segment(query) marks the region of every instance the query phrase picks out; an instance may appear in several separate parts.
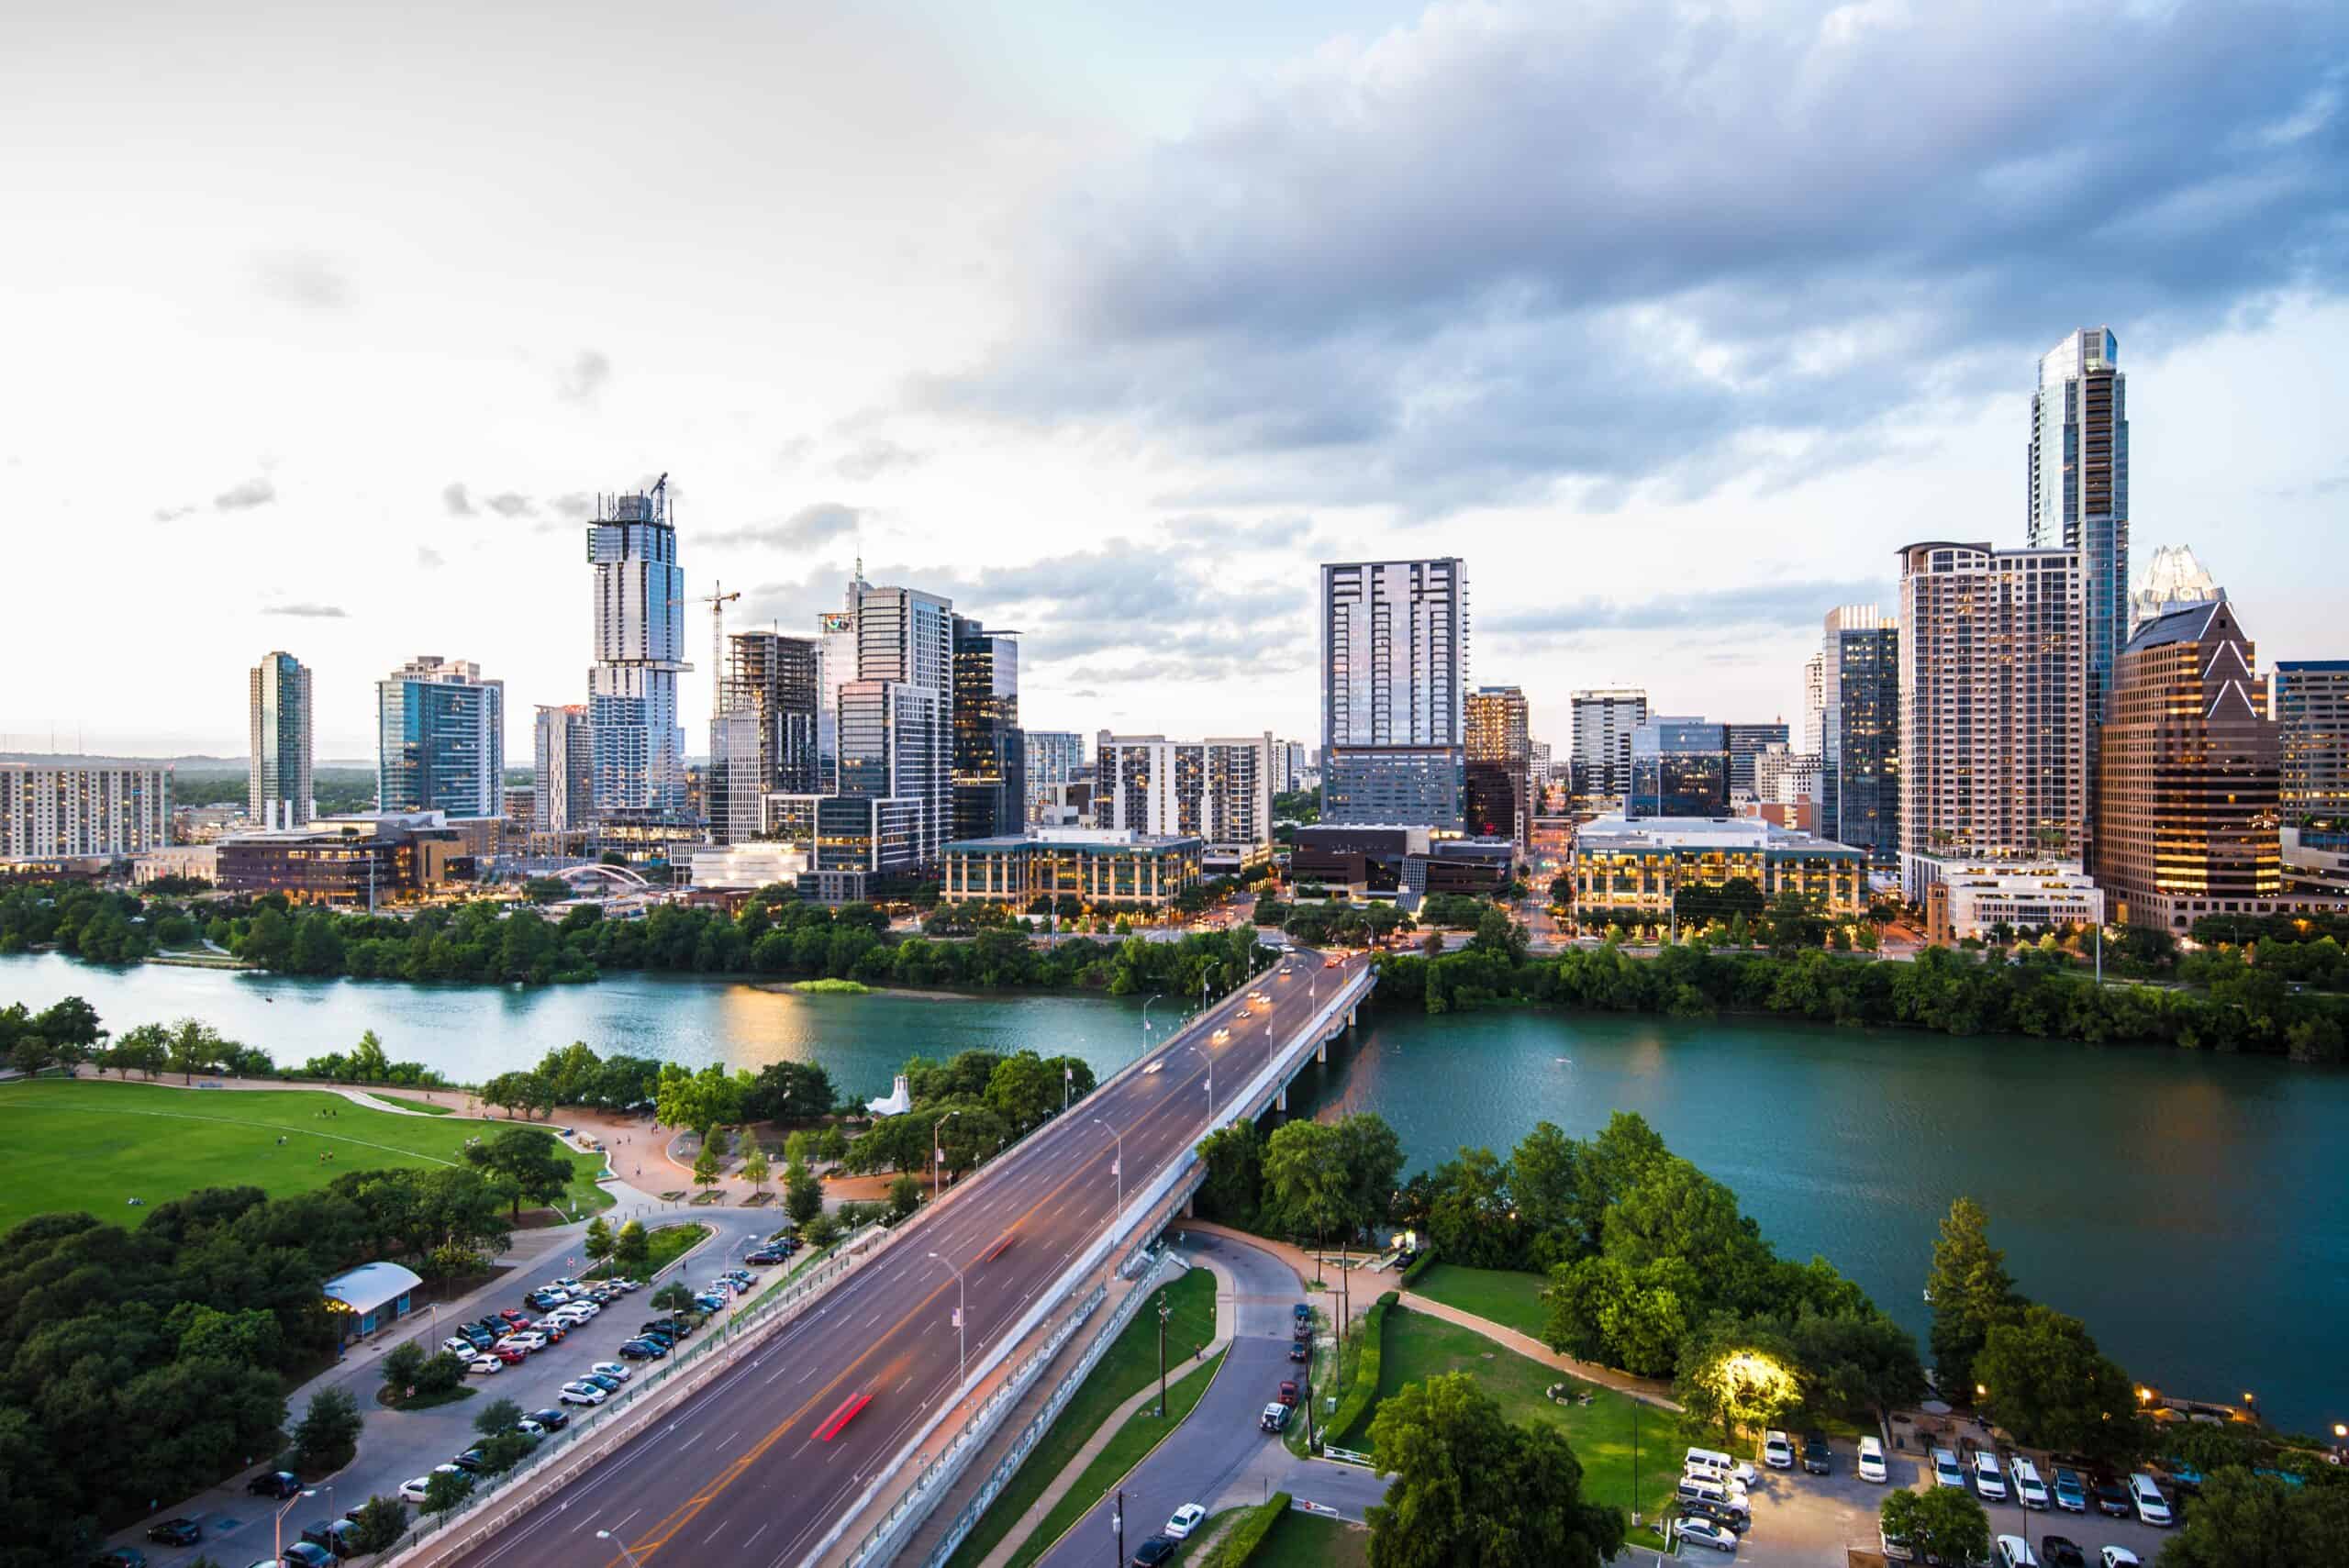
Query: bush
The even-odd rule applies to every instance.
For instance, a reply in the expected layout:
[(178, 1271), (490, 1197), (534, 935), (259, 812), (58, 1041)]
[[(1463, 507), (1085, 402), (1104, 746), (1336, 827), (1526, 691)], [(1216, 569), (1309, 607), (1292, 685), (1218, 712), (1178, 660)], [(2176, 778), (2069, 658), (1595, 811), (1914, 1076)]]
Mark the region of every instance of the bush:
[(1408, 1285), (1436, 1261), (1436, 1251), (1431, 1245), (1422, 1249), (1418, 1257), (1403, 1272), (1399, 1277), (1402, 1284)]
[(384, 1551), (397, 1541), (406, 1529), (406, 1517), (404, 1506), (397, 1498), (374, 1496), (361, 1507), (354, 1518), (355, 1528), (351, 1543), (361, 1554)]
[(314, 1396), (291, 1437), (296, 1469), (305, 1474), (321, 1474), (338, 1471), (352, 1461), (363, 1420), (354, 1396), (345, 1390), (327, 1387)]
[(1362, 1422), (1377, 1395), (1383, 1350), (1383, 1322), (1385, 1315), (1397, 1302), (1397, 1293), (1390, 1291), (1381, 1296), (1366, 1315), (1361, 1333), (1361, 1350), (1354, 1379), (1326, 1430), (1341, 1438), (1351, 1435), (1353, 1428)]
[(462, 1505), (473, 1489), (474, 1483), (471, 1476), (461, 1472), (452, 1473), (435, 1470), (429, 1477), (421, 1507), (427, 1515), (444, 1513)]
[(413, 1383), (420, 1395), (437, 1395), (448, 1393), (462, 1385), (465, 1364), (452, 1352), (443, 1351), (428, 1357), (417, 1370)]
[(403, 1393), (417, 1384), (417, 1377), (428, 1358), (421, 1345), (413, 1340), (405, 1340), (392, 1348), (379, 1363), (381, 1379), (386, 1387)]
[(499, 1397), (476, 1413), (473, 1424), (475, 1432), (484, 1438), (512, 1432), (523, 1414), (520, 1405), (511, 1397)]
[(1290, 1493), (1277, 1493), (1249, 1512), (1229, 1530), (1202, 1568), (1241, 1568), (1254, 1554), (1272, 1528), (1293, 1506)]

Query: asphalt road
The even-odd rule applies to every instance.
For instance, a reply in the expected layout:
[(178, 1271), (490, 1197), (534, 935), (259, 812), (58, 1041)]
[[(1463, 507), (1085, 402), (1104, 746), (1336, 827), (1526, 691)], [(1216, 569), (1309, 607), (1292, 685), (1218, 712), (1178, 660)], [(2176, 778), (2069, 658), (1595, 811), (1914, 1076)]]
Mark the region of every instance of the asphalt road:
[(1245, 995), (1222, 1001), (1152, 1053), (1162, 1069), (1130, 1073), (969, 1178), (950, 1200), (919, 1217), (885, 1256), (833, 1288), (818, 1305), (654, 1428), (618, 1448), (574, 1484), (457, 1561), (465, 1567), (562, 1564), (626, 1568), (620, 1540), (640, 1565), (659, 1557), (786, 1568), (803, 1559), (921, 1422), (962, 1382), (953, 1314), (960, 1266), (967, 1296), (967, 1348), (974, 1362), (1008, 1330), (1109, 1221), (1120, 1199), (1110, 1127), (1123, 1131), (1124, 1191), (1130, 1195), (1205, 1133), (1209, 1059), (1219, 1108), (1269, 1061), (1275, 1042), (1294, 1037), (1330, 990), (1319, 955), (1300, 954), (1255, 981), (1272, 1006), (1236, 1017)]

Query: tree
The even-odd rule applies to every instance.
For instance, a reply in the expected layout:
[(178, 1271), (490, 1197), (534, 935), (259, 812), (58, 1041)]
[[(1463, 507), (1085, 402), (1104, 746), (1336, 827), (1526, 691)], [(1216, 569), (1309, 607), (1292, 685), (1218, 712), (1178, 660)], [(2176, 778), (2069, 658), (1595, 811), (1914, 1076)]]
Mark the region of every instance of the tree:
[(1880, 1525), (1885, 1538), (1905, 1544), (1919, 1561), (1964, 1563), (1988, 1562), (1990, 1548), (1989, 1522), (1984, 1507), (1971, 1493), (1960, 1488), (1936, 1486), (1921, 1493), (1901, 1490), (1887, 1495), (1880, 1509)]
[(444, 1394), (457, 1387), (462, 1381), (465, 1364), (454, 1354), (445, 1350), (428, 1356), (417, 1371), (414, 1382), (420, 1394)]
[(387, 1082), (392, 1074), (392, 1064), (374, 1030), (364, 1031), (348, 1059), (348, 1069), (352, 1082), (362, 1084), (378, 1084)]
[(1266, 1190), (1283, 1224), (1293, 1230), (1310, 1231), (1316, 1238), (1317, 1251), (1329, 1229), (1345, 1223), (1348, 1213), (1348, 1195), (1342, 1148), (1335, 1127), (1308, 1119), (1286, 1122), (1266, 1141), (1264, 1166)]
[(653, 1307), (673, 1311), (689, 1310), (693, 1304), (693, 1291), (683, 1279), (674, 1279), (656, 1290), (649, 1300)]
[(491, 1401), (474, 1415), (472, 1425), (478, 1435), (488, 1437), (513, 1430), (523, 1416), (522, 1407), (512, 1397), (500, 1397)]
[(1929, 1340), (1936, 1385), (1945, 1399), (1959, 1403), (1970, 1398), (1976, 1380), (1973, 1364), (1993, 1326), (2010, 1318), (2021, 1304), (2000, 1251), (1988, 1246), (1986, 1212), (1970, 1196), (1959, 1196), (1942, 1223), (1926, 1288), (1933, 1311)]
[(2124, 1371), (2101, 1353), (2080, 1320), (2032, 1303), (2011, 1320), (1994, 1324), (1973, 1363), (1973, 1376), (1999, 1423), (2032, 1446), (2085, 1453), (2116, 1465), (2133, 1458), (2143, 1444), (2133, 1385)]
[(590, 1220), (583, 1238), (583, 1251), (589, 1259), (600, 1262), (609, 1258), (613, 1251), (615, 1240), (611, 1227), (604, 1218), (597, 1216)]
[(473, 1491), (474, 1484), (472, 1476), (461, 1471), (450, 1472), (436, 1469), (429, 1475), (420, 1510), (425, 1515), (442, 1514), (462, 1506)]
[(770, 1178), (770, 1165), (768, 1156), (754, 1136), (747, 1133), (740, 1166), (740, 1173), (756, 1193), (763, 1193)]
[(896, 1223), (913, 1214), (919, 1207), (921, 1200), (921, 1185), (919, 1180), (909, 1173), (901, 1173), (892, 1180), (887, 1194), (891, 1223)]
[(1788, 1349), (1765, 1333), (1729, 1318), (1717, 1318), (1684, 1348), (1674, 1394), (1691, 1420), (1705, 1423), (1720, 1432), (1725, 1447), (1731, 1445), (1740, 1430), (1759, 1433), (1801, 1405), (1804, 1393)]
[(195, 1018), (184, 1018), (173, 1026), (167, 1048), (167, 1062), (170, 1069), (183, 1072), (184, 1083), (191, 1083), (195, 1073), (208, 1070), (217, 1060), (225, 1043), (214, 1029)]
[(1508, 1423), (1499, 1405), (1464, 1373), (1450, 1373), (1407, 1385), (1378, 1406), (1371, 1432), (1381, 1467), (1393, 1475), (1382, 1502), (1368, 1509), (1371, 1568), (1442, 1568), (1471, 1562), (1482, 1568), (1598, 1568), (1624, 1544), (1622, 1512), (1582, 1500), (1582, 1469), (1562, 1431), (1545, 1422)]
[(311, 1473), (331, 1473), (350, 1463), (364, 1424), (355, 1398), (348, 1390), (329, 1387), (315, 1393), (292, 1434), (292, 1444), (301, 1470)]
[(126, 1079), (134, 1069), (152, 1079), (169, 1062), (171, 1032), (161, 1025), (145, 1024), (131, 1029), (118, 1038), (106, 1058), (106, 1064), (117, 1069)]
[(401, 1341), (385, 1353), (379, 1364), (380, 1378), (387, 1388), (402, 1392), (414, 1385), (417, 1375), (427, 1358), (427, 1352), (418, 1342), (411, 1340)]
[(537, 1204), (554, 1204), (563, 1195), (573, 1174), (573, 1164), (553, 1136), (541, 1129), (514, 1128), (500, 1132), (494, 1139), (468, 1143), (464, 1152), (469, 1164), (495, 1175), (510, 1189), (512, 1218), (518, 1221), (521, 1202), (526, 1198)]
[(2193, 1507), (2186, 1513), (2180, 1529), (2160, 1554), (2161, 1568), (2298, 1568), (2303, 1564), (2349, 1562), (2349, 1486), (2292, 1486), (2278, 1476), (2257, 1474), (2237, 1464), (2208, 1473)]
[(817, 1140), (816, 1154), (820, 1160), (837, 1165), (845, 1159), (848, 1147), (848, 1140), (844, 1132), (836, 1123), (823, 1128)]
[(623, 1224), (615, 1237), (612, 1256), (615, 1266), (623, 1275), (631, 1276), (641, 1273), (649, 1264), (649, 1234), (640, 1221), (631, 1219)]
[(382, 1552), (395, 1543), (406, 1530), (406, 1510), (397, 1498), (376, 1496), (369, 1498), (353, 1518), (355, 1529), (351, 1535), (351, 1543), (360, 1554)]
[(786, 1169), (785, 1179), (785, 1211), (796, 1226), (806, 1226), (823, 1211), (822, 1182), (805, 1163), (795, 1163)]
[(1215, 1130), (1200, 1142), (1197, 1151), (1206, 1169), (1198, 1206), (1205, 1216), (1245, 1228), (1255, 1223), (1264, 1185), (1264, 1139), (1253, 1118), (1241, 1118)]
[(693, 1169), (692, 1178), (695, 1184), (706, 1190), (715, 1187), (720, 1178), (718, 1152), (715, 1147), (706, 1141), (697, 1155)]

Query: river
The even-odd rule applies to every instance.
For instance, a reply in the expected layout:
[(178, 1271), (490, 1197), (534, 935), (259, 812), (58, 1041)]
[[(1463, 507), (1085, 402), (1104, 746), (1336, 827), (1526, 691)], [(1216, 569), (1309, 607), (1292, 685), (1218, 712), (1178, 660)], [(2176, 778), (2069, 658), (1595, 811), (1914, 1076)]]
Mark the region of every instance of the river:
[[(2022, 1292), (2086, 1319), (2104, 1348), (2139, 1378), (2204, 1398), (2254, 1393), (2273, 1420), (2308, 1431), (2349, 1419), (2349, 1368), (2331, 1339), (2349, 1307), (2349, 1073), (2165, 1050), (1826, 1029), (1760, 1020), (1680, 1021), (1521, 1009), (1441, 1018), (1369, 1010), (1359, 1040), (1298, 1082), (1299, 1112), (1378, 1111), (1396, 1126), (1412, 1167), (1438, 1163), (1464, 1142), (1506, 1151), (1540, 1118), (1586, 1137), (1617, 1107), (1642, 1113), (1676, 1151), (1731, 1187), (1783, 1255), (1825, 1255), (1922, 1339), (1928, 1317), (1920, 1291), (1938, 1220), (1959, 1193), (1982, 1202)], [(306, 980), (150, 965), (113, 970), (48, 954), (0, 960), (0, 1004), (84, 995), (112, 1029), (193, 1015), (288, 1063), (349, 1046), (372, 1027), (391, 1054), (474, 1082), (577, 1039), (599, 1051), (751, 1068), (779, 1059), (819, 1061), (845, 1093), (879, 1095), (906, 1057), (978, 1048), (1077, 1053), (1106, 1075), (1142, 1047), (1141, 1001), (1074, 996), (804, 996), (692, 978), (618, 974), (591, 985), (523, 989)]]

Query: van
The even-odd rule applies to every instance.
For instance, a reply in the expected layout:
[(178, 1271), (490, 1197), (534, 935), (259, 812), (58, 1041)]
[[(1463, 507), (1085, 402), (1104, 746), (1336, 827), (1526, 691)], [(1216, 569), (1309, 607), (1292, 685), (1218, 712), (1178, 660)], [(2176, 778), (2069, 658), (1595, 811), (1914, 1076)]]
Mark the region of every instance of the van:
[(1873, 1435), (1859, 1439), (1856, 1470), (1860, 1478), (1865, 1481), (1879, 1484), (1887, 1483), (1888, 1479), (1884, 1452), (1880, 1440)]
[(1993, 1451), (1983, 1449), (1974, 1454), (1974, 1475), (1976, 1489), (1984, 1499), (2004, 1501), (2009, 1494), (1999, 1460)]
[(2147, 1525), (2158, 1528), (2168, 1528), (2173, 1522), (2173, 1517), (2168, 1504), (2151, 1476), (2143, 1473), (2136, 1473), (2129, 1478), (2128, 1488), (2131, 1500), (2140, 1519)]
[(1755, 1473), (1751, 1465), (1738, 1461), (1725, 1452), (1691, 1447), (1684, 1457), (1684, 1472), (1725, 1483), (1731, 1481), (1744, 1482), (1753, 1480)]
[(2032, 1462), (2026, 1458), (2018, 1457), (2011, 1464), (2010, 1471), (2016, 1500), (2023, 1508), (2044, 1510), (2050, 1507), (2051, 1500), (2048, 1489)]

